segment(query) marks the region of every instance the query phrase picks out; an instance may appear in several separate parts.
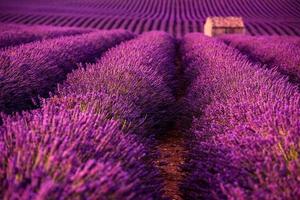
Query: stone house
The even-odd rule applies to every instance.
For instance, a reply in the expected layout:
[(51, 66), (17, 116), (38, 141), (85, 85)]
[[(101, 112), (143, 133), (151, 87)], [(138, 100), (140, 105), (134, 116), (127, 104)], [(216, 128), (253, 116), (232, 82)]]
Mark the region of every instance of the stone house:
[(208, 36), (212, 37), (220, 35), (229, 34), (245, 34), (245, 26), (242, 17), (207, 17), (206, 21), (204, 25), (204, 34)]

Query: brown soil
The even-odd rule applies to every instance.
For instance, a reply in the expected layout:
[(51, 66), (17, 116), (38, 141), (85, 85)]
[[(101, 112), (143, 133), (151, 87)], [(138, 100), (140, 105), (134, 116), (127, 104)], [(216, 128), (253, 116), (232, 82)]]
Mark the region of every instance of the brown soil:
[(175, 200), (182, 200), (182, 195), (180, 191), (180, 182), (184, 179), (185, 173), (181, 169), (182, 164), (183, 166), (185, 156), (187, 152), (185, 148), (185, 140), (182, 134), (176, 130), (180, 130), (174, 127), (164, 138), (160, 139), (158, 144), (157, 149), (160, 155), (158, 159), (155, 163), (158, 168), (159, 169), (164, 180), (164, 197)]
[[(155, 164), (160, 171), (162, 177), (164, 181), (164, 187), (163, 189), (165, 198), (175, 200), (182, 200), (183, 196), (180, 190), (180, 185), (185, 177), (185, 173), (182, 169), (182, 165), (184, 164), (187, 153), (185, 135), (182, 130), (186, 126), (183, 125), (184, 121), (181, 116), (177, 116), (176, 124), (166, 132), (163, 137), (158, 139), (158, 144), (155, 150), (158, 152), (159, 156), (155, 162)], [(177, 56), (175, 61), (176, 67), (176, 80), (178, 80), (176, 92), (175, 97), (179, 107), (181, 104), (179, 103), (184, 96), (186, 91), (187, 86), (184, 77), (184, 68), (182, 64), (181, 56), (178, 48), (177, 51)]]

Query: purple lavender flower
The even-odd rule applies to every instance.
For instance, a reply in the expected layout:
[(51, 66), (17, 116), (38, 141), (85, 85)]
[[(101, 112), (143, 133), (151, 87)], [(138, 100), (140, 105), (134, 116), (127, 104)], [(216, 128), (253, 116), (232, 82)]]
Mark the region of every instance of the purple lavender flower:
[(0, 53), (0, 110), (9, 113), (34, 107), (33, 106), (32, 98), (36, 101), (38, 96), (47, 97), (50, 91), (53, 91), (58, 83), (63, 81), (68, 73), (77, 68), (77, 63), (93, 62), (105, 51), (109, 48), (119, 43), (124, 40), (133, 38), (132, 34), (125, 31), (106, 32), (98, 32), (76, 36), (65, 37), (22, 45)]
[(300, 195), (299, 174), (299, 158), (300, 148), (299, 144), (300, 120), (300, 95), (296, 87), (287, 82), (286, 78), (274, 70), (263, 69), (261, 66), (250, 63), (248, 59), (236, 50), (219, 41), (205, 37), (200, 34), (189, 34), (183, 41), (182, 49), (184, 56), (184, 60), (187, 66), (186, 72), (196, 71), (196, 76), (192, 79), (186, 100), (186, 104), (190, 109), (192, 119), (191, 138), (194, 142), (190, 144), (190, 156), (191, 162), (186, 164), (186, 168), (190, 173), (182, 187), (183, 193), (190, 199), (200, 198), (235, 199), (292, 199)]
[[(151, 134), (159, 128), (166, 126), (168, 122), (172, 120), (173, 112), (175, 112), (174, 104), (175, 98), (172, 93), (171, 85), (175, 78), (175, 66), (171, 59), (175, 57), (174, 44), (175, 41), (168, 34), (160, 32), (151, 32), (142, 35), (136, 39), (122, 44), (112, 49), (106, 53), (99, 62), (93, 65), (89, 65), (84, 69), (79, 69), (69, 75), (66, 81), (58, 88), (58, 96), (91, 95), (101, 95), (101, 101), (96, 100), (97, 107), (100, 111), (104, 109), (106, 113), (113, 118), (120, 119), (135, 126), (143, 123)], [(95, 103), (94, 98), (88, 102), (79, 102), (85, 104)], [(117, 101), (119, 103), (112, 103)]]
[[(19, 28), (10, 28), (10, 25), (0, 25), (3, 30), (4, 28), (4, 30), (0, 32), (0, 48), (2, 52), (4, 48), (10, 48), (14, 46), (31, 42), (43, 40), (48, 39), (57, 38), (65, 36), (69, 36), (82, 34), (91, 32), (93, 31), (89, 29), (69, 28), (50, 27), (44, 26), (19, 26)], [(8, 26), (6, 31), (5, 26)]]
[(80, 105), (68, 110), (64, 105), (58, 106), (48, 104), (31, 113), (25, 112), (21, 115), (4, 117), (4, 125), (0, 131), (0, 182), (1, 186), (0, 193), (1, 199), (21, 198), (26, 199), (52, 198), (65, 199), (83, 198), (88, 199), (111, 198), (134, 199), (138, 198), (147, 199), (156, 197), (160, 194), (157, 175), (154, 169), (147, 166), (145, 161), (148, 156), (147, 148), (142, 145), (140, 140), (136, 136), (123, 133), (119, 128), (118, 121), (105, 119), (102, 115), (93, 113), (92, 107), (87, 107), (87, 112), (82, 112)]
[(269, 68), (274, 68), (283, 74), (289, 77), (290, 82), (300, 85), (300, 67), (299, 69), (300, 61), (300, 41), (298, 37), (271, 37), (267, 36), (255, 37), (246, 37), (236, 36), (226, 36), (222, 37), (223, 40), (239, 50), (246, 55), (251, 59), (257, 62), (264, 64)]

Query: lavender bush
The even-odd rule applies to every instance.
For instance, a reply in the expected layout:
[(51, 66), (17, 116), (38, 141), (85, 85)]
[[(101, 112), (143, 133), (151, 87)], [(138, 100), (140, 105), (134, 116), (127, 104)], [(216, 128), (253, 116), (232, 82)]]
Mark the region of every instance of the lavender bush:
[[(31, 113), (25, 113), (11, 117), (4, 117), (5, 124), (0, 130), (0, 199), (7, 199), (112, 199), (147, 199), (156, 198), (159, 194), (160, 186), (156, 185), (157, 174), (144, 164), (148, 153), (136, 136), (125, 134), (119, 130), (118, 121), (105, 119), (100, 114), (93, 114), (91, 106), (86, 109), (90, 112), (82, 112), (80, 105), (68, 110), (63, 106), (56, 106), (48, 104), (41, 109), (36, 110)], [(144, 184), (144, 179), (148, 181), (148, 185)]]
[(291, 82), (299, 84), (300, 82), (300, 45), (299, 38), (295, 37), (288, 37), (290, 38), (282, 37), (267, 37), (269, 36), (261, 37), (255, 37), (233, 36), (224, 36), (222, 39), (229, 44), (234, 47), (238, 49), (243, 53), (247, 55), (252, 59), (268, 66), (266, 67), (276, 68), (279, 72), (288, 76)]
[[(174, 41), (172, 37), (165, 33), (159, 32), (151, 32), (142, 35), (136, 39), (122, 44), (108, 51), (96, 65), (88, 65), (86, 69), (82, 68), (69, 75), (68, 78), (58, 90), (58, 96), (62, 96), (65, 98), (56, 101), (63, 101), (70, 106), (73, 104), (81, 104), (83, 107), (91, 103), (96, 104), (98, 112), (103, 113), (110, 118), (122, 119), (124, 123), (132, 129), (143, 126), (142, 130), (147, 129), (147, 133), (143, 132), (142, 134), (152, 134), (160, 128), (167, 125), (167, 122), (172, 121), (175, 99), (172, 93), (171, 86), (174, 80), (175, 72), (175, 68), (173, 60), (175, 56), (174, 45)], [(83, 98), (79, 95), (88, 95)]]
[(92, 31), (88, 29), (68, 28), (49, 27), (45, 26), (33, 26), (25, 27), (27, 26), (22, 26), (18, 29), (13, 29), (8, 27), (8, 29), (9, 30), (0, 32), (0, 49), (14, 46), (31, 42), (43, 40), (48, 39), (56, 38), (64, 36), (78, 35), (79, 34), (88, 33)]
[(109, 48), (121, 42), (121, 41), (133, 38), (133, 35), (125, 31), (114, 31), (110, 32), (98, 32), (76, 36), (65, 37), (22, 45), (18, 47), (9, 49), (0, 53), (0, 110), (9, 113), (26, 109), (33, 107), (32, 99), (37, 99), (38, 96), (46, 97), (50, 91), (53, 91), (58, 83), (64, 80), (67, 74), (68, 73), (77, 68), (77, 63), (93, 62), (105, 51)]
[(213, 198), (218, 199), (296, 199), (300, 194), (299, 174), (300, 164), (299, 156), (300, 150), (299, 141), (300, 125), (300, 96), (296, 87), (288, 83), (286, 79), (276, 71), (264, 69), (260, 66), (250, 63), (246, 57), (241, 55), (238, 51), (216, 40), (205, 37), (200, 34), (190, 34), (184, 38), (182, 49), (188, 73), (192, 71), (196, 72), (196, 76), (192, 81), (186, 98), (187, 106), (193, 118), (190, 138), (194, 141), (190, 147), (190, 162), (185, 166), (190, 172), (181, 188), (187, 199), (209, 199)]
[(7, 31), (20, 30), (20, 29), (25, 27), (24, 25), (16, 24), (10, 24), (4, 23), (0, 23), (0, 33)]
[[(13, 198), (34, 199), (142, 199), (161, 199), (162, 187), (158, 172), (153, 163), (153, 159), (156, 155), (151, 152), (152, 140), (141, 136), (149, 133), (149, 127), (162, 123), (155, 112), (159, 113), (161, 118), (166, 118), (167, 109), (175, 102), (167, 81), (173, 81), (174, 65), (171, 59), (174, 55), (174, 40), (167, 34), (154, 32), (142, 35), (136, 39), (122, 44), (108, 51), (96, 64), (81, 68), (69, 74), (67, 80), (59, 87), (55, 96), (43, 101), (42, 108), (13, 116), (3, 116), (4, 125), (0, 128), (0, 147), (1, 151), (0, 168), (0, 184), (4, 186), (0, 191), (0, 198), (9, 199)], [(138, 134), (131, 134), (138, 130)]]

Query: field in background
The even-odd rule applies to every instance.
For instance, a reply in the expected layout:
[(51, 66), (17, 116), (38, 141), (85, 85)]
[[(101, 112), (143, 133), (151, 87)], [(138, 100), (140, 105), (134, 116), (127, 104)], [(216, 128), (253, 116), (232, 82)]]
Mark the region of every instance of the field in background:
[(300, 2), (295, 0), (279, 0), (281, 1), (267, 0), (263, 1), (257, 0), (246, 0), (242, 1), (230, 0), (186, 0), (182, 1), (176, 0), (105, 0), (101, 1), (91, 0), (80, 1), (74, 0), (68, 0), (64, 1), (54, 0), (49, 1), (45, 0), (40, 1), (26, 0), (22, 1), (14, 0), (9, 1), (2, 1), (0, 4), (0, 22), (25, 24), (32, 25), (47, 25), (77, 27), (104, 29), (110, 29), (123, 28), (131, 31), (135, 33), (140, 33), (152, 30), (162, 30), (168, 32), (174, 36), (181, 37), (185, 34), (191, 32), (203, 32), (203, 25), (207, 16), (240, 16), (244, 17), (247, 31), (249, 35), (300, 35)]

